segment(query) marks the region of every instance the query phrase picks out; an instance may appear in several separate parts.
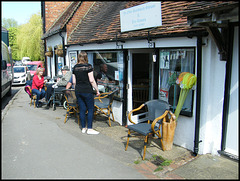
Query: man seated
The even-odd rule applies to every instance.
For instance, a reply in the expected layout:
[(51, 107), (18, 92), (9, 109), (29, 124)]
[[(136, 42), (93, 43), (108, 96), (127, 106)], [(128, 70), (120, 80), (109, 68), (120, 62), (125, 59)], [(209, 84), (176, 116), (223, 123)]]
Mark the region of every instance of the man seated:
[(59, 89), (57, 90), (65, 89), (66, 86), (72, 76), (72, 72), (69, 70), (68, 66), (64, 66), (63, 68), (62, 66), (61, 72), (62, 70), (62, 75), (64, 75), (60, 78), (58, 78), (57, 83), (53, 84), (49, 84), (47, 87), (46, 95), (45, 98), (48, 103), (47, 104), (46, 109), (49, 109), (50, 105), (50, 101), (49, 100), (53, 93), (54, 89), (55, 88)]
[(108, 75), (107, 73), (108, 69), (107, 64), (101, 64), (100, 67), (100, 71), (97, 75), (96, 77), (99, 90), (99, 91), (103, 92), (107, 92), (110, 91), (110, 88), (108, 84), (110, 83), (112, 84), (116, 84), (116, 81), (112, 80)]
[(100, 67), (100, 71), (97, 75), (96, 77), (97, 81), (98, 79), (108, 81), (112, 79), (107, 75), (107, 73), (108, 69), (107, 64), (101, 64)]
[(74, 89), (73, 81), (72, 76), (71, 77), (66, 86), (66, 89)]

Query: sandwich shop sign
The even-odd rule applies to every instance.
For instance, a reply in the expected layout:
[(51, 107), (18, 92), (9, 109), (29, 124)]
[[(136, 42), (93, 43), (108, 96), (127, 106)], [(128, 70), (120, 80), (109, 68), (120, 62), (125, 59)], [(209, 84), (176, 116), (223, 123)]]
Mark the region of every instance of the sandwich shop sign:
[(120, 11), (120, 16), (121, 32), (143, 29), (148, 28), (160, 26), (162, 25), (161, 6), (161, 2), (150, 2), (148, 3), (147, 3), (129, 8), (125, 9)]

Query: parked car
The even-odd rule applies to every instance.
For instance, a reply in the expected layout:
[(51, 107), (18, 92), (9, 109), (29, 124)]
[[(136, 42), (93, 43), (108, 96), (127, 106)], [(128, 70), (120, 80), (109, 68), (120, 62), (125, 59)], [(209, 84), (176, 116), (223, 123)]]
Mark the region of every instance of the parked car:
[(18, 61), (12, 61), (14, 62), (14, 66), (23, 66), (23, 63), (20, 61), (22, 60)]
[(41, 67), (42, 68), (43, 68), (45, 72), (45, 69), (43, 65), (44, 65), (42, 61), (33, 61), (28, 63), (26, 64), (28, 65), (26, 65), (28, 69), (29, 73), (30, 71), (31, 77), (31, 78), (35, 75), (37, 68)]
[(13, 85), (25, 85), (27, 80), (27, 67), (25, 66), (15, 66), (13, 67), (14, 71), (14, 76)]
[(25, 65), (29, 63), (30, 62), (31, 62), (30, 58), (28, 57), (23, 57), (21, 61), (23, 65)]
[[(5, 95), (10, 96), (11, 96), (12, 92), (12, 88), (13, 76), (13, 65), (11, 57), (11, 52), (10, 50), (4, 42), (2, 40), (1, 55), (1, 98), (5, 96)], [(7, 64), (9, 64), (9, 69), (7, 65)]]

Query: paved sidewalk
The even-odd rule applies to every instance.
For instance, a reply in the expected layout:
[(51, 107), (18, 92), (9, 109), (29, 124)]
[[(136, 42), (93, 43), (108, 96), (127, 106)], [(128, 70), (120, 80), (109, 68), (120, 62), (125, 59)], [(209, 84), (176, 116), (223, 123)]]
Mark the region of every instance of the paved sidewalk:
[[(86, 145), (86, 149), (80, 148), (84, 150), (92, 148), (92, 152), (100, 156), (90, 162), (96, 162), (101, 167), (105, 165), (106, 174), (102, 174), (100, 168), (96, 177), (92, 178), (99, 178), (98, 176), (102, 176), (101, 178), (109, 178), (110, 173), (116, 173), (118, 168), (120, 173), (111, 179), (118, 178), (126, 178), (127, 173), (130, 177), (129, 178), (156, 179), (239, 179), (238, 168), (239, 163), (217, 155), (213, 156), (209, 154), (204, 155), (192, 156), (191, 151), (175, 145), (173, 145), (173, 149), (169, 151), (162, 151), (160, 146), (160, 140), (151, 138), (150, 137), (147, 149), (145, 161), (142, 161), (143, 138), (131, 138), (127, 152), (125, 149), (127, 138), (127, 129), (116, 122), (112, 122), (112, 127), (108, 126), (106, 117), (102, 116), (97, 116), (93, 123), (93, 128), (99, 131), (100, 135), (90, 135), (82, 134), (75, 118), (73, 117), (68, 120), (66, 124), (63, 123), (66, 111), (61, 107), (57, 107), (56, 112), (51, 109), (47, 110), (43, 108), (34, 108), (28, 105), (30, 101), (24, 90), (20, 90), (6, 108), (2, 111), (2, 120), (6, 118), (9, 121), (17, 121), (22, 120), (26, 130), (34, 128), (38, 127), (41, 133), (34, 132), (42, 136), (50, 134), (51, 143), (56, 146), (60, 152), (54, 155), (51, 150), (41, 152), (44, 156), (53, 155), (45, 162), (51, 165), (51, 159), (57, 159), (60, 155), (62, 160), (69, 164), (69, 159), (73, 164), (80, 165), (72, 158), (76, 158), (85, 161), (87, 160), (75, 154), (79, 151), (75, 144), (80, 144)], [(31, 147), (31, 140), (26, 141), (26, 133), (18, 133), (21, 137), (21, 142), (18, 146), (20, 150), (20, 155), (24, 154), (24, 148)], [(172, 160), (170, 166), (161, 166), (162, 170), (154, 171), (160, 167), (154, 161), (153, 156), (160, 156), (167, 160)], [(64, 165), (63, 168), (72, 168), (72, 172), (75, 177), (71, 175), (67, 178), (83, 178), (80, 173), (74, 173), (78, 169)], [(33, 114), (37, 121), (26, 120), (28, 113)], [(15, 157), (10, 154), (12, 167), (19, 158)], [(11, 131), (17, 132), (20, 131), (16, 124)], [(70, 146), (73, 141), (75, 146), (71, 146), (70, 150), (65, 149), (66, 144)], [(8, 131), (3, 130), (3, 136), (11, 136)], [(3, 168), (6, 160), (6, 158), (2, 160), (2, 171), (7, 168)], [(59, 177), (66, 178), (64, 174), (65, 170), (61, 170), (64, 172), (59, 174)], [(45, 140), (36, 140), (38, 148), (42, 149), (38, 144)], [(66, 152), (66, 159), (61, 153), (62, 150)], [(45, 170), (51, 177), (55, 173), (48, 173), (50, 170)], [(6, 119), (1, 124), (5, 127), (6, 122)], [(34, 124), (34, 127), (28, 127), (29, 124)], [(57, 172), (58, 167), (57, 165), (54, 172)], [(5, 146), (3, 154), (7, 151)], [(106, 156), (106, 160), (103, 160), (103, 156)], [(90, 165), (86, 168), (91, 170)], [(86, 174), (86, 179), (87, 177), (92, 174)], [(113, 167), (109, 166), (111, 161)], [(46, 146), (46, 148), (53, 147)], [(66, 136), (68, 141), (66, 142)], [(36, 149), (34, 147), (30, 149)], [(138, 175), (135, 171), (139, 173)]]
[[(173, 145), (173, 149), (169, 151), (162, 151), (160, 147), (160, 140), (150, 138), (147, 146), (146, 157), (144, 161), (142, 161), (142, 157), (143, 139), (135, 138), (135, 142), (133, 141), (131, 142), (134, 138), (130, 138), (130, 141), (128, 148), (132, 148), (136, 150), (139, 154), (136, 160), (140, 163), (135, 164), (135, 168), (141, 173), (150, 179), (239, 179), (239, 163), (237, 162), (221, 156), (208, 154), (195, 156), (192, 155), (192, 151), (186, 149), (175, 145)], [(100, 131), (101, 133), (106, 135), (118, 142), (121, 142), (125, 148), (127, 137), (127, 128), (121, 126), (116, 123), (112, 123), (112, 127), (105, 127), (99, 124), (104, 124), (104, 122), (99, 122), (95, 124), (97, 125), (96, 130)], [(168, 166), (161, 166), (163, 169), (159, 171), (155, 171), (159, 166), (154, 163), (153, 155), (157, 155), (162, 157), (167, 160), (171, 160), (173, 162)], [(128, 155), (128, 149), (125, 154)]]

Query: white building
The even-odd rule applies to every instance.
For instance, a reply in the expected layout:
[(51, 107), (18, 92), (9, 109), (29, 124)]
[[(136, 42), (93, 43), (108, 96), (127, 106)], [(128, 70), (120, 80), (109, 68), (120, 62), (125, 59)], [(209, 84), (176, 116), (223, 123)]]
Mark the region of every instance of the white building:
[[(65, 56), (60, 58), (55, 53), (53, 57), (47, 57), (47, 63), (48, 75), (54, 77), (58, 72), (57, 65), (67, 65), (71, 68), (75, 65), (78, 53), (82, 51), (87, 51), (89, 60), (95, 70), (99, 71), (99, 64), (105, 62), (109, 67), (109, 73), (115, 81), (120, 90), (118, 97), (114, 100), (113, 109), (116, 120), (123, 126), (128, 125), (127, 113), (140, 104), (134, 97), (134, 91), (139, 89), (147, 91), (148, 95), (147, 100), (154, 99), (165, 99), (171, 104), (173, 111), (178, 100), (179, 88), (172, 83), (169, 78), (186, 71), (193, 73), (197, 76), (197, 89), (190, 92), (179, 117), (174, 139), (175, 144), (191, 150), (196, 154), (216, 153), (226, 154), (238, 159), (238, 55), (238, 2), (198, 2), (167, 1), (146, 3), (129, 1), (130, 2), (86, 2), (71, 2), (42, 37), (46, 42), (46, 47), (50, 46), (54, 47), (59, 44), (63, 44), (65, 48)], [(47, 2), (41, 4), (46, 7)], [(155, 13), (155, 17), (150, 16)], [(127, 18), (123, 16), (124, 12)]]

